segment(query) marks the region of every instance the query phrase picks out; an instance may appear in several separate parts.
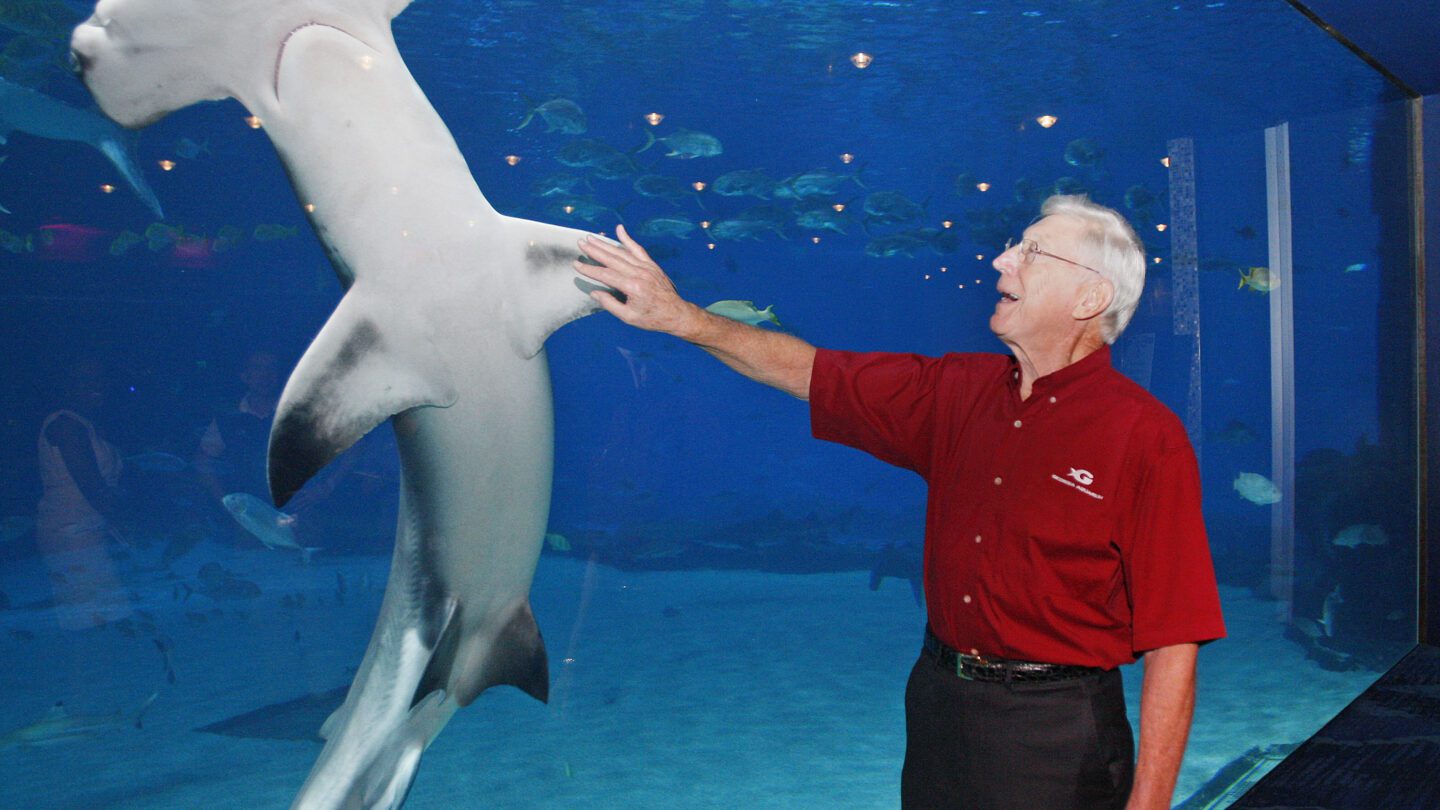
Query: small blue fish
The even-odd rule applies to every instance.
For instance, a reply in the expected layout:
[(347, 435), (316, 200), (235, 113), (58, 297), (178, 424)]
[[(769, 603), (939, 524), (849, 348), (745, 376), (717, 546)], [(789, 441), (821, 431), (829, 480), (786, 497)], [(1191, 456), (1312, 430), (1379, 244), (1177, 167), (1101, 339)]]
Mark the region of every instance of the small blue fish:
[(224, 496), (221, 501), (238, 523), (269, 548), (286, 548), (300, 551), (304, 563), (308, 564), (313, 553), (320, 548), (302, 546), (296, 540), (293, 533), (294, 517), (279, 511), (249, 493), (232, 493)]
[(644, 151), (656, 142), (665, 144), (671, 150), (664, 156), (682, 159), (689, 159), (699, 157), (711, 157), (719, 155), (724, 151), (720, 141), (714, 136), (706, 133), (684, 129), (679, 129), (673, 134), (657, 139), (647, 131), (648, 143), (638, 151)]
[(586, 115), (578, 104), (568, 99), (557, 98), (537, 105), (532, 105), (524, 119), (514, 130), (524, 129), (537, 114), (546, 123), (546, 133), (558, 132), (562, 134), (584, 134), (588, 127)]

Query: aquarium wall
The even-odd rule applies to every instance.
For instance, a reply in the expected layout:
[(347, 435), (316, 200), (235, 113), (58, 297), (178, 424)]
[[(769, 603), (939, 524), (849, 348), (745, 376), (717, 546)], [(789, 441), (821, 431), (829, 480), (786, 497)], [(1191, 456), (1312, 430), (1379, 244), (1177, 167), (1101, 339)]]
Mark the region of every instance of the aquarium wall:
[[(732, 303), (731, 313), (827, 348), (927, 353), (1005, 351), (986, 326), (996, 301), (994, 258), (1054, 193), (1083, 193), (1127, 216), (1147, 247), (1147, 288), (1113, 363), (1178, 414), (1200, 461), (1205, 518), (1229, 635), (1202, 648), (1195, 724), (1175, 799), (1211, 807), (1242, 771), (1253, 779), (1323, 724), (1435, 625), (1436, 565), (1420, 579), (1418, 506), (1440, 479), (1434, 460), (1437, 352), (1417, 387), (1411, 98), (1287, 2), (897, 2), (749, 0), (626, 3), (416, 0), (393, 21), (397, 47), (488, 202), (503, 215), (612, 235), (622, 221), (695, 303)], [(53, 0), (0, 9), (0, 121), (19, 121), (0, 154), (0, 348), (7, 359), (0, 408), (0, 781), (10, 802), (32, 808), (286, 807), (320, 755), (322, 730), (359, 672), (386, 593), (401, 506), (400, 423), (379, 425), (276, 510), (264, 479), (271, 405), (346, 291), (270, 140), (265, 120), (232, 99), (188, 106), (135, 133), (109, 127), (68, 67), (67, 40), (84, 4)], [(926, 487), (917, 475), (811, 437), (806, 404), (738, 377), (698, 349), (598, 314), (564, 325), (545, 344), (551, 392), (500, 382), (485, 389), (498, 409), (526, 396), (537, 424), (553, 400), (553, 481), (530, 601), (549, 655), (548, 704), (504, 685), (458, 711), (425, 752), (407, 807), (889, 807), (898, 805), (905, 681), (926, 621), (920, 578)], [(477, 453), (456, 462), (489, 488), (515, 487), (511, 470)], [(345, 173), (360, 186), (416, 156), (404, 148)], [(435, 282), (418, 261), (380, 316), (400, 318), (404, 291)], [(483, 300), (491, 291), (463, 273), (439, 297)], [(1434, 96), (1424, 100), (1426, 155), (1440, 154)], [(1123, 668), (1132, 720), (1138, 728), (1140, 665)], [(1440, 334), (1440, 284), (1426, 286), (1428, 334)], [(1425, 223), (1430, 267), (1440, 260), (1434, 205)], [(359, 131), (391, 132), (383, 114), (350, 121)], [(1440, 189), (1434, 161), (1424, 167), (1427, 190)], [(398, 184), (376, 182), (372, 195), (401, 195)], [(58, 513), (76, 530), (56, 540)]]

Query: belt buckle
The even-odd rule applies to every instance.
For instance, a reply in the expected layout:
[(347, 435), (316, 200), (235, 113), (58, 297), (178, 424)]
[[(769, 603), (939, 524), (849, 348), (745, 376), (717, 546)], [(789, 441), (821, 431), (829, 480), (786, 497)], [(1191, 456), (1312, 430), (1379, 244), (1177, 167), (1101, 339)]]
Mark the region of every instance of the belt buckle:
[(974, 667), (982, 667), (990, 663), (983, 656), (966, 654), (956, 652), (956, 672), (958, 677), (968, 681), (976, 681), (980, 679), (964, 671), (967, 665)]

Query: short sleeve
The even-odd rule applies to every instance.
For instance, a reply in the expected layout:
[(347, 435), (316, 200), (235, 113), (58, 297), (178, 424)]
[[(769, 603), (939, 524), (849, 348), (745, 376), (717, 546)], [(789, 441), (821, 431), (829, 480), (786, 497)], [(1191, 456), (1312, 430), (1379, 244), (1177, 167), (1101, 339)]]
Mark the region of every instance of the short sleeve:
[(811, 378), (810, 397), (812, 433), (816, 438), (840, 443), (866, 452), (886, 462), (928, 476), (933, 447), (934, 421), (933, 399), (942, 361), (914, 354), (856, 353), (819, 349), (816, 355)]
[(1132, 609), (1132, 651), (1137, 655), (1153, 649), (1181, 643), (1202, 643), (1224, 637), (1225, 631), (1216, 581), (1201, 509), (1201, 494), (1198, 465), (1191, 446), (1181, 430), (1141, 451), (1141, 478), (1135, 497), (1131, 520), (1125, 521), (1121, 548)]

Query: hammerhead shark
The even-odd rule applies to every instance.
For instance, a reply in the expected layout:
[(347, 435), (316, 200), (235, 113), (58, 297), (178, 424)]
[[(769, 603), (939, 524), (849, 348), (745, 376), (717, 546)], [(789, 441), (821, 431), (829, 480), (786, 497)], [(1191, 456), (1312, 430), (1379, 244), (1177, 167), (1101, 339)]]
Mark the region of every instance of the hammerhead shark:
[(98, 150), (113, 164), (140, 200), (160, 219), (164, 218), (160, 202), (137, 166), (131, 141), (119, 127), (94, 112), (73, 107), (48, 95), (0, 77), (0, 144), (5, 144), (11, 132), (18, 131), (42, 138), (86, 143)]
[(422, 754), (454, 712), (493, 685), (511, 684), (544, 701), (548, 691), (547, 658), (528, 596), (548, 517), (553, 459), (553, 405), (543, 342), (557, 327), (599, 308), (589, 294), (600, 287), (574, 271), (581, 231), (500, 215), (478, 189), (449, 131), (410, 74), (391, 35), (390, 20), (408, 6), (408, 0), (104, 0), (71, 37), (73, 60), (102, 111), (123, 125), (137, 128), (196, 101), (235, 97), (263, 123), (346, 293), (286, 382), (268, 445), (271, 498), (280, 507), (321, 468), (381, 421), (392, 422), (401, 461), (400, 507), (391, 573), (373, 635), (344, 703), (321, 727), (326, 744), (292, 806), (296, 808), (395, 808), (404, 802)]

